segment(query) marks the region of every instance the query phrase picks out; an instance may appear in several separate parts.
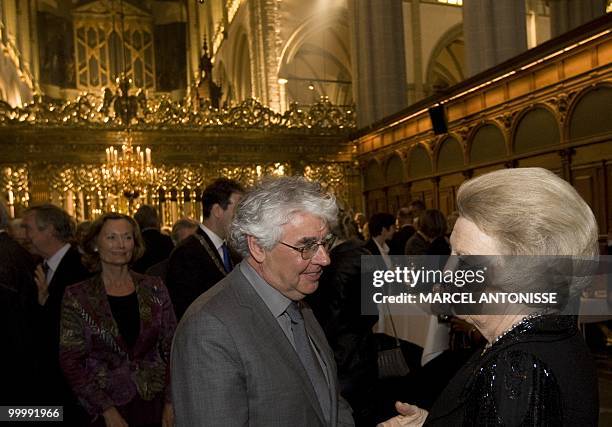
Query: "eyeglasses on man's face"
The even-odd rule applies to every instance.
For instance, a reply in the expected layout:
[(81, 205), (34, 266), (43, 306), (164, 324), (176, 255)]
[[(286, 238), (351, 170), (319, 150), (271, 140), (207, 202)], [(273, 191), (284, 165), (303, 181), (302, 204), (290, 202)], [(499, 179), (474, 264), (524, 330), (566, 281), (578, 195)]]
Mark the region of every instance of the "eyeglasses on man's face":
[(335, 240), (336, 236), (332, 234), (328, 234), (326, 237), (319, 241), (315, 241), (308, 243), (301, 247), (296, 247), (288, 244), (284, 242), (278, 242), (296, 251), (301, 253), (302, 259), (307, 260), (312, 259), (317, 252), (320, 245), (324, 248), (326, 252), (329, 252), (332, 247)]

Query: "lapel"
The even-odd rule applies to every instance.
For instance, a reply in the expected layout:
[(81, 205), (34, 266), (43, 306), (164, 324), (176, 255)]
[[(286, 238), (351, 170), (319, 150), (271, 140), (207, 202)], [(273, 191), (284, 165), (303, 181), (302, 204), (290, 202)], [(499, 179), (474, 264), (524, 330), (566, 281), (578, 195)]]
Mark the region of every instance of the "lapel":
[(205, 252), (221, 273), (223, 277), (227, 275), (224, 267), (223, 262), (216, 248), (213, 243), (205, 232), (198, 226), (197, 233), (194, 235), (200, 243), (203, 248)]
[[(49, 292), (50, 294), (59, 286), (64, 282), (65, 271), (68, 271), (72, 268), (74, 255), (73, 252), (73, 247), (71, 246), (62, 258), (55, 271), (51, 280), (49, 284)], [(66, 285), (71, 285), (69, 284), (63, 284)]]
[(304, 304), (302, 311), (304, 318), (304, 322), (307, 333), (314, 345), (324, 364), (325, 375), (329, 383), (330, 399), (330, 406), (332, 410), (330, 417), (330, 425), (337, 425), (334, 417), (338, 414), (332, 409), (337, 406), (336, 383), (336, 378), (337, 374), (334, 369), (335, 361), (333, 358), (333, 353), (321, 328), (317, 324), (314, 314), (308, 305)]
[[(314, 389), (306, 372), (293, 347), (278, 323), (264, 302), (259, 296), (248, 281), (241, 272), (236, 268), (229, 274), (235, 276), (231, 282), (231, 285), (237, 298), (239, 304), (251, 311), (251, 319), (255, 329), (261, 332), (260, 339), (268, 346), (275, 349), (279, 352), (281, 360), (285, 361), (300, 380), (303, 389), (322, 424), (326, 424), (319, 402)], [(328, 364), (327, 359), (324, 363)]]
[(149, 289), (141, 283), (147, 278), (145, 276), (136, 274), (130, 271), (135, 288), (137, 296), (140, 318), (140, 332), (132, 350), (130, 350), (120, 333), (116, 322), (113, 316), (104, 286), (100, 273), (91, 279), (91, 290), (87, 291), (87, 297), (88, 313), (103, 335), (110, 336), (115, 343), (109, 343), (113, 348), (118, 349), (130, 357), (134, 354), (137, 354), (139, 349), (146, 338), (145, 331), (150, 331), (152, 324), (153, 315), (152, 298), (148, 297)]

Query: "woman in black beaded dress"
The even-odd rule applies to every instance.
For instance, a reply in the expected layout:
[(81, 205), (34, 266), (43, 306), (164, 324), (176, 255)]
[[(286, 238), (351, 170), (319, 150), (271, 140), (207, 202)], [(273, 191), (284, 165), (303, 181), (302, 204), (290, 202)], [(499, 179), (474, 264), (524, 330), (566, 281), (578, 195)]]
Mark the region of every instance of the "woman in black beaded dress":
[[(383, 423), (383, 427), (416, 426), (596, 426), (598, 422), (598, 395), (595, 365), (578, 330), (576, 316), (561, 314), (556, 310), (533, 305), (521, 307), (521, 311), (504, 311), (517, 314), (477, 314), (460, 316), (479, 330), (487, 341), (486, 347), (471, 358), (452, 379), (429, 411), (404, 403), (396, 403), (399, 415)], [(518, 168), (496, 171), (476, 178), (463, 184), (456, 195), (460, 215), (451, 237), (452, 253), (459, 256), (481, 255), (522, 255), (527, 260), (556, 256), (590, 258), (598, 254), (596, 221), (589, 207), (569, 184), (551, 172), (540, 168)], [(524, 280), (504, 281), (507, 292), (532, 290), (551, 278), (527, 263), (514, 271)], [(567, 297), (575, 299), (580, 290), (580, 280), (566, 282)]]

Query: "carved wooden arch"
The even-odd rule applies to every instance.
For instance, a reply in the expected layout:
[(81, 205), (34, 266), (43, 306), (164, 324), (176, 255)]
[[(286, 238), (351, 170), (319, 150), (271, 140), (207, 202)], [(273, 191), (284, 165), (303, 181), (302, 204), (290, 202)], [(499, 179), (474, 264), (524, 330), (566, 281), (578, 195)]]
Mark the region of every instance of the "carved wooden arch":
[(570, 93), (565, 100), (567, 103), (565, 119), (562, 125), (562, 131), (561, 135), (562, 141), (568, 141), (570, 138), (570, 123), (577, 105), (581, 102), (583, 98), (591, 92), (598, 89), (603, 88), (612, 89), (612, 82), (606, 82), (602, 82), (586, 87), (579, 91)]
[(388, 176), (389, 171), (389, 167), (391, 163), (395, 158), (399, 159), (401, 166), (401, 172), (402, 174), (400, 182), (406, 182), (407, 173), (405, 160), (405, 156), (403, 152), (399, 150), (394, 150), (389, 152), (383, 160), (382, 166), (386, 184), (390, 186), (389, 174)]
[(559, 134), (559, 144), (563, 143), (563, 128), (558, 114), (550, 104), (545, 102), (538, 102), (530, 105), (523, 109), (515, 112), (510, 129), (510, 155), (516, 154), (515, 148), (517, 129), (523, 118), (536, 109), (543, 109), (552, 115), (557, 127)]
[(434, 145), (433, 143), (432, 157), (434, 164), (434, 172), (439, 172), (439, 157), (442, 146), (450, 139), (455, 139), (458, 143), (462, 153), (462, 164), (465, 166), (468, 162), (468, 154), (466, 151), (466, 145), (464, 140), (461, 134), (457, 132), (451, 132), (440, 136), (436, 139)]
[(407, 177), (410, 179), (414, 178), (410, 170), (410, 163), (415, 151), (420, 148), (424, 149), (427, 155), (429, 162), (431, 173), (435, 172), (434, 171), (433, 156), (432, 150), (430, 146), (427, 141), (419, 141), (411, 146), (407, 153), (406, 162)]
[(467, 157), (467, 164), (472, 164), (472, 159), (471, 152), (473, 145), (473, 141), (475, 136), (479, 130), (487, 125), (492, 125), (496, 127), (501, 133), (503, 138), (503, 142), (505, 151), (504, 155), (507, 156), (511, 153), (510, 152), (508, 132), (504, 130), (504, 125), (497, 119), (483, 119), (482, 121), (472, 128), (470, 130), (465, 140), (466, 149)]
[[(365, 161), (361, 170), (363, 177), (363, 187), (364, 193), (375, 189), (379, 189), (384, 188), (385, 184), (385, 172), (383, 163), (383, 159), (379, 156), (372, 156)], [(376, 167), (381, 178), (381, 185), (370, 185), (365, 181), (368, 177), (369, 173), (368, 172), (371, 167)]]

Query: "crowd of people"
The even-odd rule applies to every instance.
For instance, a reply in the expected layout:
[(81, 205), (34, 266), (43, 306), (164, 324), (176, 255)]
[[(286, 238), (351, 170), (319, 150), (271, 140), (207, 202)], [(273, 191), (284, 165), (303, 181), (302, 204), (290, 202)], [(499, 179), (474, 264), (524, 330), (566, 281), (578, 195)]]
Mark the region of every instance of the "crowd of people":
[(573, 317), (528, 306), (526, 314), (460, 315), (446, 319), (452, 326), (449, 350), (421, 368), (417, 345), (402, 343), (411, 374), (390, 380), (380, 378), (376, 355), (387, 337), (380, 328), (384, 314), (365, 314), (364, 304), (375, 304), (362, 295), (362, 256), (375, 255), (382, 268), (391, 268), (394, 255), (555, 255), (588, 257), (598, 254), (596, 221), (589, 207), (569, 184), (542, 168), (519, 168), (493, 172), (463, 183), (457, 195), (457, 211), (448, 216), (416, 199), (395, 214), (376, 213), (366, 221), (316, 183), (297, 177), (270, 178), (247, 191), (237, 182), (223, 177), (208, 185), (202, 194), (203, 220), (181, 219), (173, 226), (170, 237), (162, 232), (156, 209), (143, 204), (133, 216), (110, 212), (78, 226), (62, 208), (49, 204), (29, 207), (13, 220), (0, 202), (0, 329), (4, 350), (0, 354), (0, 405), (62, 405), (65, 426), (286, 426), (557, 425), (598, 425), (597, 380), (594, 365)]

